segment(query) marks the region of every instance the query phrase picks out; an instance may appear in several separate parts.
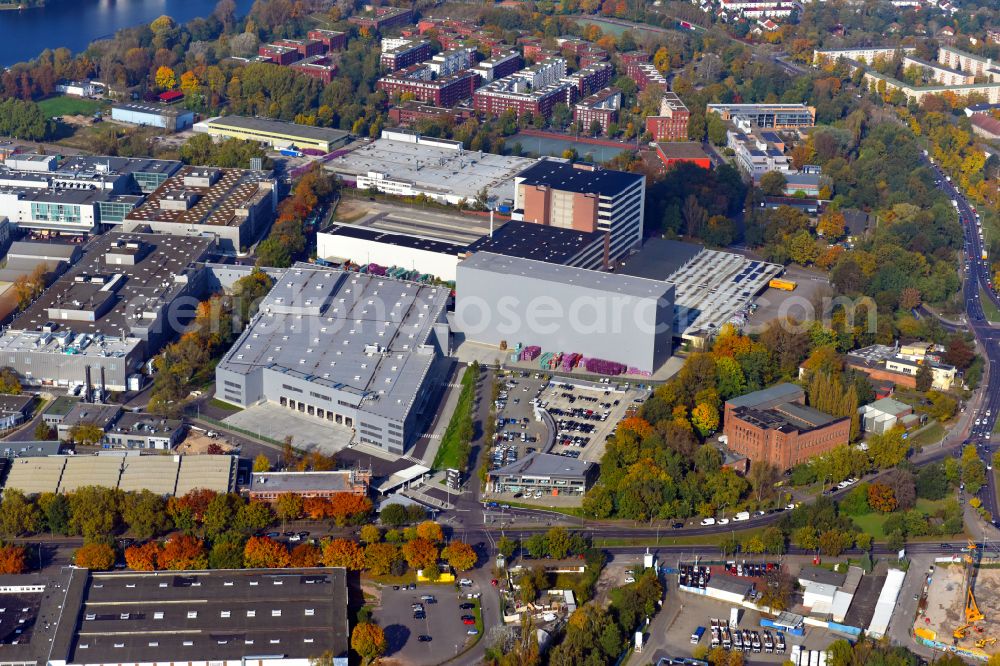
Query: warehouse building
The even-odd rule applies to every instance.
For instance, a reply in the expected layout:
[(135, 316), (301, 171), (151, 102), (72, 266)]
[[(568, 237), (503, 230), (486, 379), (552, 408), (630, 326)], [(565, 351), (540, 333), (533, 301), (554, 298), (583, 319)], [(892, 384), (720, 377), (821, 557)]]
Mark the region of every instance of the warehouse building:
[(588, 360), (613, 362), (638, 373), (654, 372), (671, 356), (674, 286), (657, 281), (557, 265), (478, 251), (459, 265), (455, 317), (456, 325), (469, 341), (496, 346), (537, 345), (545, 351), (579, 353)]
[(591, 270), (606, 270), (610, 266), (609, 247), (609, 233), (602, 231), (585, 231), (512, 220), (508, 222), (491, 234), (470, 245), (466, 254), (484, 252)]
[(176, 107), (159, 104), (120, 103), (112, 106), (112, 120), (123, 123), (160, 128), (170, 132), (182, 131), (191, 127), (194, 123), (195, 116), (194, 112)]
[(89, 455), (62, 455), (19, 457), (12, 459), (4, 489), (17, 489), (27, 495), (46, 493), (69, 493), (83, 486), (94, 485), (131, 491), (147, 490), (163, 496), (182, 496), (196, 489), (203, 488), (219, 493), (231, 492), (235, 488), (238, 458), (228, 455), (155, 455), (145, 456), (130, 452), (116, 452), (111, 454)]
[(127, 378), (175, 333), (175, 322), (186, 320), (202, 290), (203, 270), (195, 264), (203, 259), (215, 243), (209, 238), (111, 232), (93, 242), (79, 263), (63, 275), (0, 334), (0, 354), (27, 385), (81, 385), (106, 391), (127, 389)]
[(0, 281), (7, 282), (13, 282), (22, 277), (29, 277), (42, 265), (48, 281), (57, 277), (78, 260), (82, 254), (79, 244), (23, 241), (16, 241), (11, 244), (6, 256), (4, 268), (0, 270)]
[(203, 238), (213, 237), (224, 252), (235, 253), (241, 252), (257, 241), (270, 224), (277, 206), (278, 192), (277, 183), (269, 172), (253, 170), (187, 166), (169, 178), (139, 206), (127, 214), (122, 226), (124, 232), (139, 231)]
[(81, 401), (75, 403), (64, 417), (60, 419), (56, 427), (57, 435), (60, 440), (69, 442), (73, 440), (72, 432), (74, 428), (83, 425), (91, 425), (99, 427), (106, 432), (116, 420), (122, 415), (123, 409), (120, 405), (112, 404), (93, 403)]
[(135, 412), (124, 412), (106, 431), (102, 443), (106, 447), (126, 449), (172, 450), (181, 440), (186, 429), (182, 420), (164, 418), (152, 414)]
[(231, 138), (253, 141), (270, 146), (275, 149), (281, 149), (293, 146), (300, 149), (310, 149), (328, 153), (347, 144), (349, 132), (336, 129), (310, 126), (270, 119), (238, 116), (220, 116), (207, 119), (194, 125), (194, 131), (206, 133), (216, 139)]
[(549, 453), (532, 452), (520, 460), (501, 468), (488, 472), (487, 481), (487, 491), (499, 493), (534, 493), (539, 491), (545, 495), (561, 495), (582, 496), (593, 482), (596, 476), (597, 466), (592, 463)]
[(20, 666), (121, 666), (133, 663), (148, 666), (310, 666), (318, 655), (329, 655), (330, 666), (347, 666), (349, 646), (348, 599), (345, 568), (211, 570), (213, 571), (97, 573), (84, 568), (66, 567), (41, 574), (3, 577), (0, 581), (0, 599), (9, 609), (5, 618), (11, 638), (0, 644), (0, 660)]
[(527, 166), (536, 163), (534, 159), (498, 155), (465, 149), (461, 142), (422, 136), (416, 132), (396, 129), (383, 131), (380, 139), (327, 162), (325, 167), (359, 189), (371, 188), (387, 194), (408, 197), (423, 195), (442, 203), (472, 202), (485, 187), (489, 201), (513, 200), (514, 196), (514, 177)]
[(317, 256), (322, 258), (337, 257), (362, 265), (374, 264), (384, 267), (398, 267), (430, 275), (446, 281), (455, 281), (457, 265), (468, 249), (466, 245), (407, 233), (396, 233), (381, 231), (369, 227), (345, 224), (339, 224), (317, 234)]
[(444, 313), (449, 290), (385, 277), (298, 265), (286, 271), (261, 304), (259, 313), (216, 367), (217, 398), (243, 408), (266, 402), (279, 405), (297, 413), (302, 418), (351, 429), (358, 441), (401, 456), (415, 440), (419, 427), (436, 409), (429, 399), (445, 367), (440, 361), (449, 350), (449, 328)]
[(515, 180), (514, 210), (511, 219), (589, 232), (602, 231), (610, 234), (609, 252), (611, 260), (618, 260), (642, 244), (645, 195), (645, 175), (606, 169), (592, 165), (548, 158), (539, 161), (519, 173)]
[(805, 393), (799, 386), (785, 383), (725, 401), (724, 431), (729, 449), (754, 461), (764, 461), (782, 471), (808, 461), (850, 441), (851, 417), (835, 417), (805, 405)]
[(0, 431), (16, 427), (25, 421), (31, 414), (33, 405), (35, 401), (35, 396), (31, 394), (23, 395), (18, 395), (0, 394)]

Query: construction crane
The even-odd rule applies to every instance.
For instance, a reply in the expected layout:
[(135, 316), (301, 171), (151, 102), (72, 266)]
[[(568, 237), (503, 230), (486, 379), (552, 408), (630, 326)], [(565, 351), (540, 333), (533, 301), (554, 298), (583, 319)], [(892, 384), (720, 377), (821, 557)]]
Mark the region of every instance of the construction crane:
[(956, 642), (966, 637), (967, 631), (977, 623), (983, 620), (985, 616), (980, 609), (974, 595), (974, 587), (980, 552), (978, 545), (970, 539), (967, 544), (963, 558), (965, 565), (965, 623), (952, 632)]

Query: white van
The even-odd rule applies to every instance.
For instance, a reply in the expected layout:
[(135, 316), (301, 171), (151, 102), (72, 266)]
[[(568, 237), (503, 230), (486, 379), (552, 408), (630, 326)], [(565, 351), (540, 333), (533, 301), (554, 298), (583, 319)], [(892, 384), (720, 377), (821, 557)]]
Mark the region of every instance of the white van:
[(743, 511), (738, 513), (734, 516), (733, 520), (737, 522), (750, 520), (750, 513), (747, 511)]
[(715, 525), (716, 523), (716, 519), (714, 518), (703, 518), (700, 523), (703, 526), (708, 526)]

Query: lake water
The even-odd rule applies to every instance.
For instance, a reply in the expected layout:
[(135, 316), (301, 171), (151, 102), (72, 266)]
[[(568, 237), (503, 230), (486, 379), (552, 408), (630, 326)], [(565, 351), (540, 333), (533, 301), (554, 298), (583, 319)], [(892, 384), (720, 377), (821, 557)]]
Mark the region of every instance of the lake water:
[[(49, 0), (48, 6), (20, 11), (0, 11), (0, 67), (35, 58), (45, 48), (67, 47), (75, 53), (83, 50), (94, 40), (112, 36), (119, 29), (147, 23), (165, 14), (180, 22), (185, 22), (193, 18), (210, 15), (218, 0)], [(236, 0), (238, 15), (245, 15), (251, 7), (253, 0)]]

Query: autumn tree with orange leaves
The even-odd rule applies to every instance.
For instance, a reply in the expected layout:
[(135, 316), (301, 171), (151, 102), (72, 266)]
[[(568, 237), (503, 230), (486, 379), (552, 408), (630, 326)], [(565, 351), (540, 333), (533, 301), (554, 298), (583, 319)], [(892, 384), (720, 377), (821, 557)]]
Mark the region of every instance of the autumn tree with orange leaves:
[(438, 543), (444, 540), (443, 530), (439, 524), (433, 521), (424, 521), (416, 526), (416, 533), (418, 537), (434, 543)]
[(399, 558), (399, 549), (394, 544), (388, 543), (373, 543), (364, 548), (364, 560), (365, 568), (372, 574), (378, 576), (390, 573), (393, 563)]
[(330, 514), (338, 526), (349, 524), (357, 524), (363, 521), (371, 512), (373, 508), (372, 500), (364, 496), (346, 492), (342, 493), (336, 493), (329, 498)]
[(320, 566), (322, 559), (322, 552), (320, 548), (308, 543), (303, 543), (296, 546), (290, 553), (290, 565), (293, 567), (305, 568)]
[(419, 569), (427, 569), (436, 565), (438, 560), (439, 552), (437, 547), (434, 542), (419, 537), (404, 544), (402, 548), (402, 553), (407, 562), (412, 568)]
[(158, 569), (158, 563), (161, 551), (161, 547), (159, 543), (155, 541), (150, 541), (143, 544), (138, 544), (126, 548), (124, 554), (126, 563), (129, 568), (135, 571), (152, 571)]
[(365, 568), (365, 550), (356, 542), (346, 539), (332, 539), (324, 542), (322, 557), (323, 565), (333, 567), (344, 567), (354, 572)]
[(28, 570), (26, 549), (22, 546), (10, 544), (0, 546), (0, 574), (23, 574)]
[(158, 565), (161, 569), (174, 570), (194, 570), (207, 568), (208, 564), (207, 555), (204, 543), (201, 539), (188, 535), (175, 535), (165, 543), (157, 558)]
[(478, 559), (476, 552), (472, 546), (461, 541), (453, 540), (441, 551), (441, 555), (456, 571), (465, 571), (473, 569)]
[(115, 561), (115, 553), (111, 546), (101, 543), (91, 543), (85, 544), (75, 551), (74, 558), (74, 564), (78, 567), (99, 571), (105, 571), (113, 568)]
[(291, 560), (290, 555), (285, 545), (266, 537), (252, 537), (247, 542), (244, 549), (244, 563), (247, 568), (278, 568), (289, 567)]

